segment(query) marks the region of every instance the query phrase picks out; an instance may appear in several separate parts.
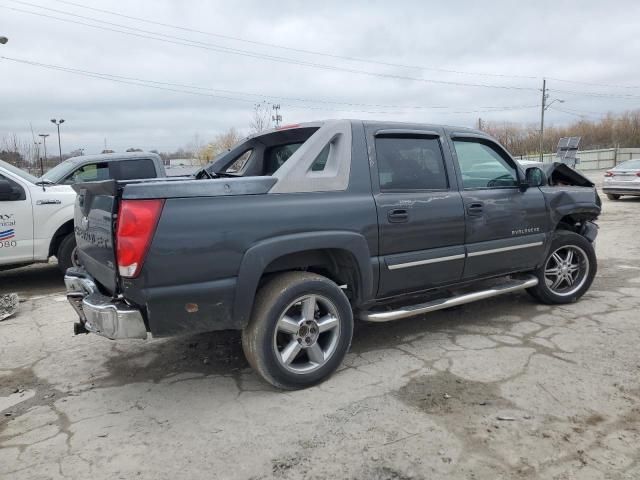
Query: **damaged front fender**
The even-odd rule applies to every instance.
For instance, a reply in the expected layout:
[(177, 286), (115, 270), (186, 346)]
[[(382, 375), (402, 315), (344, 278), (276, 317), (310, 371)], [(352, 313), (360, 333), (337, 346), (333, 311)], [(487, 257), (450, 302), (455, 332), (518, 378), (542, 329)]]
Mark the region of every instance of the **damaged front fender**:
[(551, 164), (545, 164), (540, 167), (547, 177), (547, 185), (540, 187), (545, 199), (550, 213), (552, 225), (557, 226), (561, 223), (584, 236), (592, 242), (595, 238), (599, 227), (592, 222), (597, 219), (601, 212), (601, 201), (593, 182), (579, 172), (557, 161)]

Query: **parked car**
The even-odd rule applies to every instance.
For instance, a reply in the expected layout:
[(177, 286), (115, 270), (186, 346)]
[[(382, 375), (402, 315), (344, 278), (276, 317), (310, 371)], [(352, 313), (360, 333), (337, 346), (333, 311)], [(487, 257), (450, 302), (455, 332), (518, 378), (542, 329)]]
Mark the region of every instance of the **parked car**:
[(70, 186), (77, 181), (116, 179), (120, 180), (165, 177), (161, 159), (157, 155), (149, 153), (112, 154), (94, 155), (71, 158), (61, 163), (39, 178), (0, 160), (0, 269), (12, 268), (38, 262), (47, 262), (51, 256), (57, 257), (60, 269), (64, 272), (73, 265), (79, 265), (76, 253), (76, 242), (73, 230), (73, 207), (76, 194)]
[(640, 196), (640, 159), (632, 159), (618, 165), (614, 168), (606, 172), (604, 176), (603, 191), (610, 200), (618, 200), (622, 195)]
[(79, 315), (75, 333), (93, 332), (112, 339), (158, 337), (226, 329), (242, 329), (242, 345), (248, 361), (267, 382), (285, 389), (303, 388), (324, 380), (339, 366), (351, 343), (354, 317), (373, 322), (392, 321), (501, 294), (526, 290), (543, 303), (560, 304), (575, 302), (588, 290), (596, 272), (596, 257), (593, 245), (601, 202), (592, 183), (574, 170), (523, 168), (494, 139), (476, 130), (429, 125), (338, 120), (304, 124), (265, 132), (249, 138), (216, 159), (191, 181), (106, 181), (73, 185), (78, 194), (75, 216), (79, 256), (85, 268), (68, 270), (65, 279), (69, 300)]

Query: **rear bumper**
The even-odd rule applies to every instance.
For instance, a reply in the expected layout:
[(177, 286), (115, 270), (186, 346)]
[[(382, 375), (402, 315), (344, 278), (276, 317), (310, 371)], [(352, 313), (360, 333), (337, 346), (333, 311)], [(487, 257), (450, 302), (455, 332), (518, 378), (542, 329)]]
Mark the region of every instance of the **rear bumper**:
[(111, 298), (100, 293), (93, 279), (81, 268), (70, 268), (65, 275), (65, 283), (67, 291), (67, 299), (78, 314), (82, 327), (88, 331), (112, 339), (123, 339), (128, 338), (147, 339), (147, 329), (140, 311), (121, 300)]
[(635, 188), (611, 187), (603, 186), (602, 191), (606, 194), (629, 195), (633, 195), (640, 196), (640, 187)]

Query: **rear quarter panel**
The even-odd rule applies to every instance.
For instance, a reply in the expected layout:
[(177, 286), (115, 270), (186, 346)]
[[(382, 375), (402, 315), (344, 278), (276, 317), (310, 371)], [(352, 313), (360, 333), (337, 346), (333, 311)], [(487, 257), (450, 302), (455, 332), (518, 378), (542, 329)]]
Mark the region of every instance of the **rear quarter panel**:
[[(139, 278), (121, 282), (126, 297), (149, 308), (149, 325), (154, 335), (166, 335), (187, 332), (239, 328), (232, 311), (236, 293), (237, 277), (243, 257), (249, 248), (267, 239), (299, 233), (323, 232), (327, 230), (353, 232), (363, 236), (369, 245), (377, 245), (377, 219), (371, 193), (326, 192), (318, 193), (251, 195), (208, 198), (204, 197), (167, 199), (154, 237)], [(187, 303), (198, 304), (198, 311), (185, 315)]]

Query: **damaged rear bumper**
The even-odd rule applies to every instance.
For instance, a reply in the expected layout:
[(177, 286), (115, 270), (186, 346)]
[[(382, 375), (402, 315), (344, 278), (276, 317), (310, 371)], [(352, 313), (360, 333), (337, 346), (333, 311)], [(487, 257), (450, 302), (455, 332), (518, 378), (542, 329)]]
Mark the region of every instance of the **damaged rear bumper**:
[(80, 324), (76, 324), (75, 332), (88, 331), (112, 339), (123, 339), (128, 338), (147, 339), (147, 330), (141, 312), (137, 309), (129, 305), (122, 300), (114, 299), (100, 293), (93, 279), (81, 268), (69, 268), (64, 276), (67, 293), (67, 299), (79, 316)]

